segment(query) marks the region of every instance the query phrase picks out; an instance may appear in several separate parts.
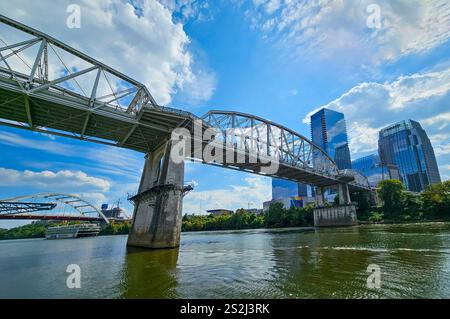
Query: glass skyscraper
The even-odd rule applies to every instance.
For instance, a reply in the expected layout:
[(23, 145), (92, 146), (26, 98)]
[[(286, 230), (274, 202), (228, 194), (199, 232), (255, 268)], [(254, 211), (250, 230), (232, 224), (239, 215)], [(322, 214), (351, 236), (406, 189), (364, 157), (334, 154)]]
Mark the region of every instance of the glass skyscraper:
[(399, 171), (400, 179), (408, 190), (418, 192), (422, 191), (428, 185), (442, 182), (441, 181), (437, 164), (433, 148), (429, 139), (426, 133), (418, 122), (411, 120), (406, 120), (391, 125), (381, 130), (379, 134), (379, 152), (382, 165), (396, 165)]
[(281, 179), (272, 178), (272, 200), (277, 200), (286, 198), (299, 196), (299, 184), (295, 182)]
[(311, 197), (315, 196), (313, 188), (307, 184), (299, 183), (287, 180), (272, 178), (272, 200), (277, 200), (292, 197), (298, 197), (296, 196), (305, 197)]
[(394, 165), (386, 166), (382, 166), (380, 158), (378, 154), (372, 154), (352, 161), (352, 169), (358, 171), (367, 177), (371, 187), (377, 187), (378, 183), (383, 180), (390, 179), (399, 179), (398, 173), (396, 168)]
[(346, 125), (343, 113), (338, 112), (325, 108), (323, 108), (311, 116), (311, 131), (312, 141), (323, 149), (336, 163), (339, 169), (351, 169), (351, 161), (348, 143), (348, 138), (346, 129)]

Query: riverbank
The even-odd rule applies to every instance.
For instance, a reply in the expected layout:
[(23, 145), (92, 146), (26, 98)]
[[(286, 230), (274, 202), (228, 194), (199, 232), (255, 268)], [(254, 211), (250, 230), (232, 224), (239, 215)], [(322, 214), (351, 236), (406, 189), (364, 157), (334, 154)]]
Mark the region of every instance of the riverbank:
[[(45, 238), (45, 234), (48, 227), (58, 226), (70, 224), (75, 224), (73, 223), (63, 223), (43, 221), (36, 221), (29, 224), (22, 226), (9, 229), (0, 229), (0, 240), (24, 239), (35, 238)], [(128, 234), (131, 226), (131, 221), (125, 221), (127, 222), (115, 223), (111, 223), (107, 225), (103, 225), (100, 231), (99, 236), (113, 235), (123, 235)]]

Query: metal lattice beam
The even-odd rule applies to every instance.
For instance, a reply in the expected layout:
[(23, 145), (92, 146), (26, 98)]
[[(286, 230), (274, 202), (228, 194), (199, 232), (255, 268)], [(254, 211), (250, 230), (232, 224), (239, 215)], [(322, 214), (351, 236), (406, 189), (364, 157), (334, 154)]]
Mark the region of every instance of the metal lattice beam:
[(35, 212), (40, 211), (46, 211), (51, 210), (55, 208), (57, 204), (55, 203), (32, 203), (26, 202), (6, 201), (0, 201), (0, 214), (18, 214)]

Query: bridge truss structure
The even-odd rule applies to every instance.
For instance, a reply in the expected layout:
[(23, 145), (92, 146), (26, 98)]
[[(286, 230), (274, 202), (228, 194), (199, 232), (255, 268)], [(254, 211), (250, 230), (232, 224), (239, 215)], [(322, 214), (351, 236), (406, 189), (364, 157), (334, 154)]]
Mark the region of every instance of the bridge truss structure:
[(50, 134), (132, 149), (141, 152), (145, 152), (158, 146), (163, 140), (168, 138), (173, 129), (193, 115), (187, 112), (157, 105), (147, 88), (141, 83), (46, 34), (0, 14), (0, 124)]
[[(322, 149), (304, 136), (282, 125), (253, 115), (240, 112), (230, 111), (212, 110), (202, 117), (207, 127), (212, 128), (217, 132), (213, 138), (219, 144), (223, 144), (225, 149), (233, 149), (237, 153), (241, 152), (245, 158), (258, 158), (265, 157), (270, 160), (279, 162), (279, 170), (272, 176), (322, 187), (334, 185), (343, 182), (347, 183), (355, 190), (370, 190), (370, 185), (367, 178), (359, 172), (352, 170), (339, 170), (333, 159)], [(263, 164), (259, 162), (250, 163), (249, 162), (225, 164), (231, 168), (257, 173)]]
[(77, 195), (64, 194), (58, 193), (40, 193), (38, 194), (28, 195), (0, 200), (0, 219), (33, 220), (56, 220), (89, 221), (103, 221), (109, 224), (109, 220), (101, 211), (91, 204)]

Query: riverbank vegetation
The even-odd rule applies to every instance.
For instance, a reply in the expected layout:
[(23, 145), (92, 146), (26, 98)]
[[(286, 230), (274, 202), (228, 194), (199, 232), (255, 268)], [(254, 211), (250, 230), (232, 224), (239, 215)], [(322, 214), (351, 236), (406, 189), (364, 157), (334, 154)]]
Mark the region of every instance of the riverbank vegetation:
[(239, 209), (233, 214), (226, 214), (218, 216), (210, 215), (184, 215), (182, 223), (182, 231), (198, 231), (221, 230), (233, 230), (246, 229), (267, 228), (296, 227), (313, 226), (313, 206), (308, 206), (304, 208), (298, 208), (292, 207), (288, 209), (283, 208), (283, 204), (279, 203), (273, 203), (267, 212), (258, 214), (244, 210), (246, 209)]
[[(450, 221), (450, 181), (430, 186), (423, 192), (419, 194), (406, 191), (402, 183), (397, 180), (385, 180), (380, 183), (377, 192), (381, 204), (377, 207), (371, 206), (369, 197), (364, 194), (354, 194), (352, 199), (357, 205), (358, 220), (374, 223), (383, 222), (390, 223), (405, 222)], [(267, 212), (259, 214), (249, 212), (244, 209), (238, 209), (235, 214), (227, 214), (218, 216), (210, 215), (184, 215), (182, 221), (182, 231), (238, 230), (243, 229), (297, 227), (313, 226), (313, 214), (314, 204), (303, 208), (292, 207), (286, 210), (281, 203), (272, 203)], [(47, 227), (68, 224), (43, 221), (37, 221), (30, 224), (10, 229), (0, 229), (0, 239), (44, 238)], [(122, 223), (112, 223), (103, 227), (99, 235), (113, 235), (128, 234), (131, 227), (131, 221)], [(337, 195), (334, 202), (327, 205), (339, 205), (339, 198)]]
[[(31, 238), (44, 238), (47, 228), (57, 226), (72, 224), (76, 224), (78, 222), (69, 222), (71, 223), (63, 222), (36, 221), (29, 224), (22, 226), (9, 229), (0, 229), (0, 240), (14, 239)], [(117, 223), (111, 223), (102, 227), (99, 236), (106, 235), (115, 235), (128, 234), (131, 224), (130, 220), (125, 222)]]
[(358, 219), (363, 221), (366, 220), (370, 222), (408, 222), (431, 221), (450, 221), (450, 181), (445, 182), (427, 187), (426, 190), (419, 194), (406, 191), (402, 183), (397, 180), (385, 180), (380, 183), (377, 190), (377, 194), (381, 203), (380, 207), (359, 209)]

